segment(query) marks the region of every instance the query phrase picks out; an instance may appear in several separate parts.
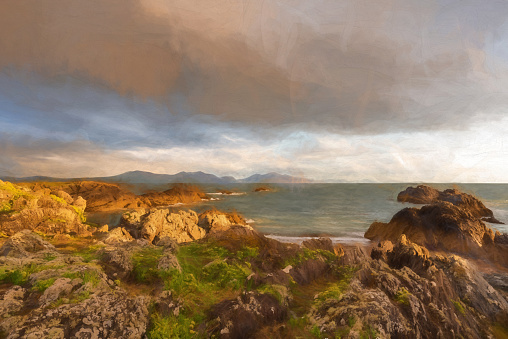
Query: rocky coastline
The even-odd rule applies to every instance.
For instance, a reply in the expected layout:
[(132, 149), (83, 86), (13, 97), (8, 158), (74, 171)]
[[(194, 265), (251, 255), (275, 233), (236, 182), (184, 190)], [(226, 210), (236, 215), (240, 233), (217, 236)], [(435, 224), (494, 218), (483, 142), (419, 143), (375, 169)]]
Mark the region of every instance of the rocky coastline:
[[(185, 208), (175, 213), (160, 207), (171, 201), (195, 201), (205, 198), (198, 189), (183, 186), (163, 192), (137, 196), (116, 185), (97, 183), (61, 183), (51, 186), (38, 183), (23, 187), (0, 181), (0, 338), (505, 338), (508, 334), (508, 235), (493, 231), (485, 222), (496, 220), (492, 212), (473, 196), (454, 190), (438, 191), (426, 186), (410, 188), (399, 194), (399, 200), (424, 205), (404, 208), (387, 223), (374, 222), (364, 235), (372, 241), (370, 246), (343, 246), (325, 238), (305, 240), (301, 245), (280, 242), (255, 231), (238, 213), (210, 210), (200, 213)], [(124, 213), (118, 228), (87, 224), (85, 211), (107, 210), (120, 207), (132, 209)]]

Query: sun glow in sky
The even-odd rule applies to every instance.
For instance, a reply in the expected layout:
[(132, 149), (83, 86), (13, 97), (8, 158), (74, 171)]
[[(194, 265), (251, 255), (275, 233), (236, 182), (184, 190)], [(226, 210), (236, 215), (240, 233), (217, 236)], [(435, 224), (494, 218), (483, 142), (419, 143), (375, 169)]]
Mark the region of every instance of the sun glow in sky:
[(216, 1), (212, 2), (150, 0), (34, 1), (0, 3), (0, 175), (101, 176), (136, 170), (169, 173), (196, 171), (239, 177), (274, 171), (311, 178), (320, 181), (384, 182), (508, 182), (508, 49), (508, 3), (501, 1), (331, 1)]

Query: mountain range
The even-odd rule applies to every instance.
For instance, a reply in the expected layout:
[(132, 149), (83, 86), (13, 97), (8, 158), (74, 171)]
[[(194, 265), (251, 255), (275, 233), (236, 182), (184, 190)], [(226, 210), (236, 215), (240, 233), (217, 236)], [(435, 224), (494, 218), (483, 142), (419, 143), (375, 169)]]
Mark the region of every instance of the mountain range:
[(85, 180), (135, 184), (155, 184), (178, 183), (215, 184), (248, 183), (309, 183), (314, 182), (309, 179), (271, 172), (266, 174), (255, 174), (243, 179), (237, 179), (231, 176), (227, 176), (219, 177), (215, 175), (199, 171), (197, 172), (181, 172), (174, 174), (159, 174), (143, 171), (130, 171), (118, 175), (105, 177), (68, 178), (58, 178), (45, 176), (17, 177), (0, 177), (1, 180), (15, 182), (22, 182), (45, 181), (53, 182), (62, 181)]

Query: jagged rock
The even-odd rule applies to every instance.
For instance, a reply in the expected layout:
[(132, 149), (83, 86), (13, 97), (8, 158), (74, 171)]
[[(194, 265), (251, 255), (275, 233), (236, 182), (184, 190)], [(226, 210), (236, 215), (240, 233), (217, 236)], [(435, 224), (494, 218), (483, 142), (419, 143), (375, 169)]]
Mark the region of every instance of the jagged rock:
[(14, 286), (8, 290), (7, 290), (0, 301), (0, 315), (7, 317), (12, 313), (19, 312), (23, 308), (24, 304), (24, 299), (27, 292), (26, 290), (20, 286)]
[(157, 268), (160, 270), (176, 270), (181, 271), (181, 267), (176, 256), (170, 252), (168, 251), (164, 253), (164, 254), (159, 260)]
[(165, 236), (164, 236), (155, 244), (158, 246), (162, 246), (166, 252), (167, 251), (168, 251), (172, 253), (176, 253), (178, 250), (178, 243), (173, 239), (169, 237)]
[(105, 270), (109, 277), (113, 279), (121, 279), (125, 278), (130, 275), (134, 267), (131, 258), (131, 253), (127, 250), (122, 248), (114, 247), (104, 248), (99, 251), (102, 264), (105, 266)]
[(72, 204), (74, 201), (74, 199), (67, 193), (61, 190), (58, 191), (53, 194), (60, 198), (64, 200), (67, 204)]
[(69, 337), (76, 338), (125, 338), (138, 339), (144, 336), (149, 321), (148, 298), (144, 297), (129, 297), (125, 292), (107, 293), (93, 294), (89, 299), (77, 304), (65, 304), (53, 309), (39, 309), (19, 319), (18, 323), (8, 334), (8, 339), (29, 338), (65, 338)]
[(45, 290), (43, 294), (39, 300), (39, 304), (43, 307), (50, 305), (51, 303), (55, 301), (59, 298), (63, 296), (67, 296), (73, 292), (76, 288), (82, 285), (82, 280), (78, 278), (74, 279), (64, 278), (59, 278), (49, 287)]
[[(137, 213), (127, 213), (122, 216), (122, 223), (127, 227), (131, 228), (138, 233), (139, 237), (146, 239), (151, 242), (164, 237), (169, 237), (173, 239), (178, 243), (191, 241), (203, 238), (207, 232), (204, 229), (198, 226), (198, 216), (193, 210), (185, 211), (181, 210), (175, 213), (173, 213), (167, 209), (153, 209), (148, 211), (144, 211)], [(139, 213), (146, 212), (143, 214)]]
[(325, 250), (334, 253), (334, 247), (332, 242), (330, 238), (319, 238), (317, 239), (309, 239), (302, 242), (302, 246), (309, 249), (314, 250)]
[(487, 274), (483, 275), (484, 279), (492, 286), (497, 289), (504, 290), (502, 291), (508, 292), (508, 273), (489, 273), (491, 274)]
[(441, 202), (447, 202), (464, 209), (468, 211), (477, 218), (481, 218), (486, 221), (493, 223), (502, 223), (493, 217), (493, 212), (489, 209), (477, 198), (469, 194), (463, 193), (456, 189), (449, 189), (442, 191), (438, 191), (437, 189), (424, 185), (420, 185), (415, 188), (411, 186), (398, 194), (397, 200), (401, 202), (408, 202), (418, 204), (431, 204)]
[[(392, 267), (397, 268), (408, 267), (417, 273), (421, 273), (425, 272), (433, 265), (429, 259), (429, 251), (425, 248), (418, 245), (408, 240), (404, 234), (402, 234), (397, 243), (392, 250), (387, 252), (387, 263)], [(385, 245), (389, 248), (389, 243)]]
[(211, 233), (224, 231), (228, 229), (233, 225), (240, 225), (252, 229), (246, 222), (244, 218), (234, 212), (230, 213), (216, 210), (207, 210), (209, 211), (202, 212), (199, 216), (198, 225), (203, 228), (208, 232)]
[(155, 309), (160, 315), (167, 316), (171, 315), (178, 316), (180, 311), (183, 307), (180, 300), (174, 298), (171, 291), (162, 291), (156, 298), (154, 304)]
[(105, 239), (104, 238), (104, 243), (108, 244), (112, 244), (128, 242), (133, 241), (134, 239), (126, 229), (122, 227), (118, 227), (108, 232), (108, 233)]
[(287, 308), (283, 306), (272, 296), (268, 294), (262, 294), (255, 292), (248, 292), (233, 300), (226, 300), (212, 306), (208, 319), (206, 331), (210, 335), (215, 335), (224, 338), (244, 338), (253, 337), (256, 332), (264, 326), (271, 325), (281, 322), (287, 318)]
[(392, 251), (394, 246), (392, 242), (388, 240), (378, 242), (378, 246), (372, 249), (371, 254), (371, 258), (374, 259), (381, 259), (385, 261), (387, 261), (388, 260), (387, 255), (388, 252)]
[(344, 255), (339, 259), (339, 263), (342, 265), (351, 266), (357, 265), (365, 261), (368, 257), (368, 255), (365, 249), (359, 246), (349, 246), (344, 248)]
[(24, 258), (29, 257), (39, 252), (51, 252), (55, 253), (57, 251), (53, 245), (46, 241), (36, 234), (28, 230), (23, 230), (10, 237), (0, 248), (0, 256), (6, 256), (20, 258)]
[(447, 202), (441, 202), (419, 208), (405, 208), (394, 215), (389, 223), (374, 222), (365, 233), (365, 237), (372, 240), (389, 240), (395, 243), (401, 235), (405, 234), (410, 241), (433, 250), (437, 249), (475, 256), (494, 258), (502, 263), (508, 263), (508, 256), (503, 254), (508, 249), (497, 245), (494, 232), (467, 210)]
[(292, 268), (289, 273), (296, 282), (301, 285), (306, 285), (327, 273), (330, 268), (323, 258), (319, 257), (316, 259), (310, 259), (305, 261), (301, 263), (296, 267)]

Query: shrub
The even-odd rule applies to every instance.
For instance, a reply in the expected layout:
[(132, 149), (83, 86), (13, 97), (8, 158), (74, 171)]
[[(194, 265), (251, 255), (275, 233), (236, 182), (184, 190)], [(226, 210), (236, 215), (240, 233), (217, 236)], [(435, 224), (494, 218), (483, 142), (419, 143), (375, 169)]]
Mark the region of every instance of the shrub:
[(408, 304), (409, 306), (409, 297), (411, 294), (406, 288), (402, 287), (401, 286), (395, 295), (395, 300), (399, 303), (407, 306)]
[(32, 290), (35, 291), (43, 292), (48, 288), (53, 285), (54, 281), (55, 283), (56, 278), (48, 278), (50, 279), (40, 280), (39, 280), (33, 285)]

